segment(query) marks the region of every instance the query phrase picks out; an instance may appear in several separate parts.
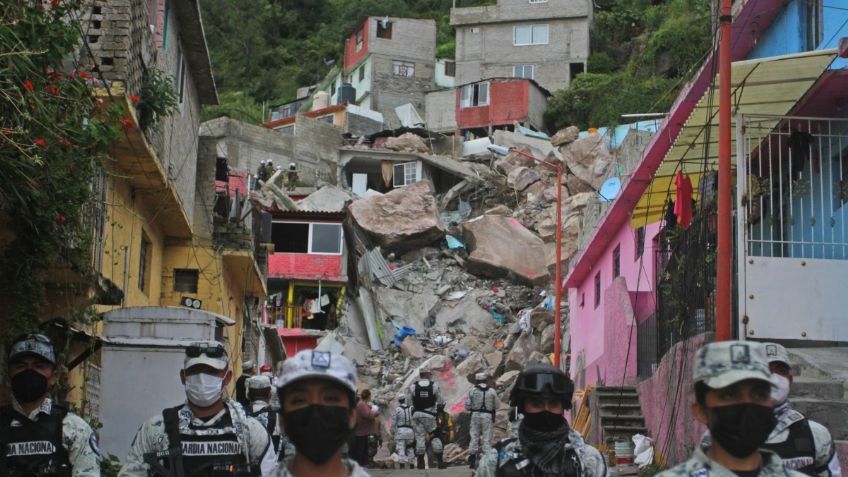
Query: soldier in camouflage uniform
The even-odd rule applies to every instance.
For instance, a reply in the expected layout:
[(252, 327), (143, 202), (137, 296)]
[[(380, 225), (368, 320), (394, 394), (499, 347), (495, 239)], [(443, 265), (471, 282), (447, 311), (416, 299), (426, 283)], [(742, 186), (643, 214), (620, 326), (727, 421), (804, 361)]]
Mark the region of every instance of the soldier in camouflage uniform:
[(11, 346), (7, 361), (7, 376), (11, 382), (12, 403), (0, 409), (0, 476), (71, 477), (99, 477), (101, 460), (97, 439), (90, 426), (77, 415), (68, 411), (66, 407), (56, 404), (47, 396), (49, 387), (55, 382), (57, 364), (55, 351), (49, 338), (38, 333), (19, 337)]
[[(413, 407), (413, 426), (415, 434), (417, 465), (418, 469), (424, 469), (427, 439), (427, 435), (435, 431), (437, 426), (436, 417), (436, 408), (438, 404), (445, 404), (438, 384), (432, 380), (432, 373), (429, 369), (422, 367), (419, 371), (419, 380), (412, 384), (410, 388), (409, 397)], [(440, 455), (443, 449), (434, 447), (433, 452)]]
[(318, 475), (358, 477), (368, 477), (368, 473), (353, 460), (342, 456), (342, 448), (352, 434), (356, 419), (355, 403), (356, 393), (356, 369), (353, 363), (344, 356), (316, 350), (306, 350), (285, 361), (277, 384), (282, 410), (281, 422), (285, 435), (294, 443), (294, 455), (279, 463), (269, 477), (290, 477), (304, 475)]
[(753, 342), (737, 341), (707, 343), (697, 351), (693, 368), (694, 391), (696, 400), (692, 408), (695, 417), (709, 428), (713, 442), (698, 447), (687, 461), (661, 473), (656, 477), (736, 477), (740, 476), (775, 477), (800, 477), (804, 475), (785, 467), (777, 454), (761, 448), (774, 428), (776, 422), (771, 395), (770, 373), (763, 344)]
[(791, 364), (786, 349), (781, 345), (773, 343), (764, 343), (765, 349), (772, 376), (773, 388), (772, 396), (775, 403), (775, 413), (778, 423), (763, 447), (773, 451), (780, 455), (786, 466), (811, 476), (826, 477), (841, 477), (841, 469), (829, 430), (819, 423), (805, 418), (803, 414), (793, 409), (788, 399), (789, 389), (792, 382)]
[(482, 446), (482, 454), (487, 453), (491, 447), (495, 414), (497, 410), (499, 399), (496, 391), (487, 385), (487, 373), (478, 373), (475, 377), (476, 385), (471, 390), (466, 398), (465, 408), (471, 412), (469, 455), (469, 462), (472, 470), (476, 465), (478, 451)]
[(399, 405), (396, 409), (393, 416), (392, 425), (398, 458), (398, 462), (401, 469), (408, 465), (411, 469), (414, 461), (414, 445), (415, 437), (412, 425), (412, 410), (411, 406), (407, 404), (405, 395), (402, 394), (397, 397)]
[(226, 348), (218, 341), (205, 341), (188, 345), (180, 377), (186, 388), (187, 403), (166, 409), (143, 424), (133, 440), (126, 462), (119, 473), (119, 477), (146, 477), (150, 476), (173, 477), (204, 477), (210, 475), (223, 476), (237, 472), (243, 475), (265, 475), (275, 467), (276, 461), (270, 437), (260, 422), (246, 415), (243, 407), (235, 401), (223, 398), (223, 391), (232, 378)]
[(605, 461), (598, 450), (584, 442), (581, 436), (568, 426), (563, 414), (570, 406), (574, 388), (570, 379), (559, 369), (547, 364), (533, 364), (524, 369), (519, 375), (510, 393), (510, 405), (516, 406), (523, 415), (516, 437), (502, 440), (480, 458), (475, 477), (557, 477), (561, 476), (576, 477), (608, 477), (608, 471)]
[(251, 376), (247, 381), (247, 396), (250, 401), (250, 406), (247, 414), (252, 417), (258, 420), (268, 432), (272, 439), (273, 446), (276, 453), (279, 450), (280, 434), (278, 423), (277, 413), (270, 404), (272, 392), (272, 386), (271, 379), (267, 376), (262, 375), (258, 376)]

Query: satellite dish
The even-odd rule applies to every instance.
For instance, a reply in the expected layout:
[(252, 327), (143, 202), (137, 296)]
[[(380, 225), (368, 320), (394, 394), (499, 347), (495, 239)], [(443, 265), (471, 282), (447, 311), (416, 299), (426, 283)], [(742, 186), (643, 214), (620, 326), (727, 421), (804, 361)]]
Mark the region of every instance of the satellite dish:
[(598, 192), (603, 202), (609, 202), (613, 200), (617, 197), (621, 190), (622, 185), (621, 180), (617, 177), (611, 177), (604, 182), (601, 186)]

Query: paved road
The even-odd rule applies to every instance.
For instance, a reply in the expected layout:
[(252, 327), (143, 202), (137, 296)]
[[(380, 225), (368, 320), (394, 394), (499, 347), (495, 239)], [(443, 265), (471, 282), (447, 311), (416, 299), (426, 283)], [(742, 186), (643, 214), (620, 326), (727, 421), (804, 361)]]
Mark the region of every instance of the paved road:
[(447, 469), (417, 470), (382, 469), (367, 469), (372, 477), (470, 477), (472, 471), (466, 466), (456, 466)]

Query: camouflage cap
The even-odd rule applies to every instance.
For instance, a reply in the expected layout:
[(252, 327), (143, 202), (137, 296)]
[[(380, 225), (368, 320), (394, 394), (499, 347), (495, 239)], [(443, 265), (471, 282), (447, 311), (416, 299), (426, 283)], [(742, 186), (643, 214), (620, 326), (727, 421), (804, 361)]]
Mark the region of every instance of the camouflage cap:
[(724, 341), (706, 344), (697, 351), (693, 368), (693, 379), (694, 383), (701, 382), (714, 389), (719, 389), (747, 379), (756, 379), (770, 382), (770, 374), (764, 346), (760, 343), (748, 341)]
[(247, 385), (248, 389), (258, 390), (267, 389), (271, 388), (272, 384), (270, 377), (262, 375), (257, 376), (252, 376), (247, 379)]
[(766, 357), (769, 364), (775, 362), (780, 362), (785, 364), (791, 366), (789, 358), (788, 353), (785, 347), (779, 344), (775, 343), (763, 343), (765, 350)]
[(10, 363), (25, 356), (35, 356), (43, 359), (54, 365), (58, 364), (57, 363), (55, 352), (51, 341), (46, 335), (32, 333), (19, 338), (12, 344), (7, 361)]
[(282, 390), (294, 382), (309, 378), (324, 379), (338, 383), (355, 395), (356, 391), (357, 370), (353, 362), (344, 356), (325, 351), (313, 350), (305, 350), (284, 361), (282, 372), (277, 381), (277, 387)]

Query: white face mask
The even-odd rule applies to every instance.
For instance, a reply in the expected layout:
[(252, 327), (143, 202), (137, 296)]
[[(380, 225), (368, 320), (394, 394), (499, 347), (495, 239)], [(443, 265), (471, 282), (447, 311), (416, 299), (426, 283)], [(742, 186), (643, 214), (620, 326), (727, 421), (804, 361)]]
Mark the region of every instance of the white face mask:
[(771, 396), (776, 406), (785, 402), (788, 398), (790, 387), (790, 383), (789, 379), (777, 373), (772, 373), (771, 378), (772, 387)]
[(193, 404), (200, 407), (208, 407), (216, 403), (222, 396), (224, 378), (204, 373), (198, 373), (192, 375), (186, 376), (185, 389), (188, 400)]

